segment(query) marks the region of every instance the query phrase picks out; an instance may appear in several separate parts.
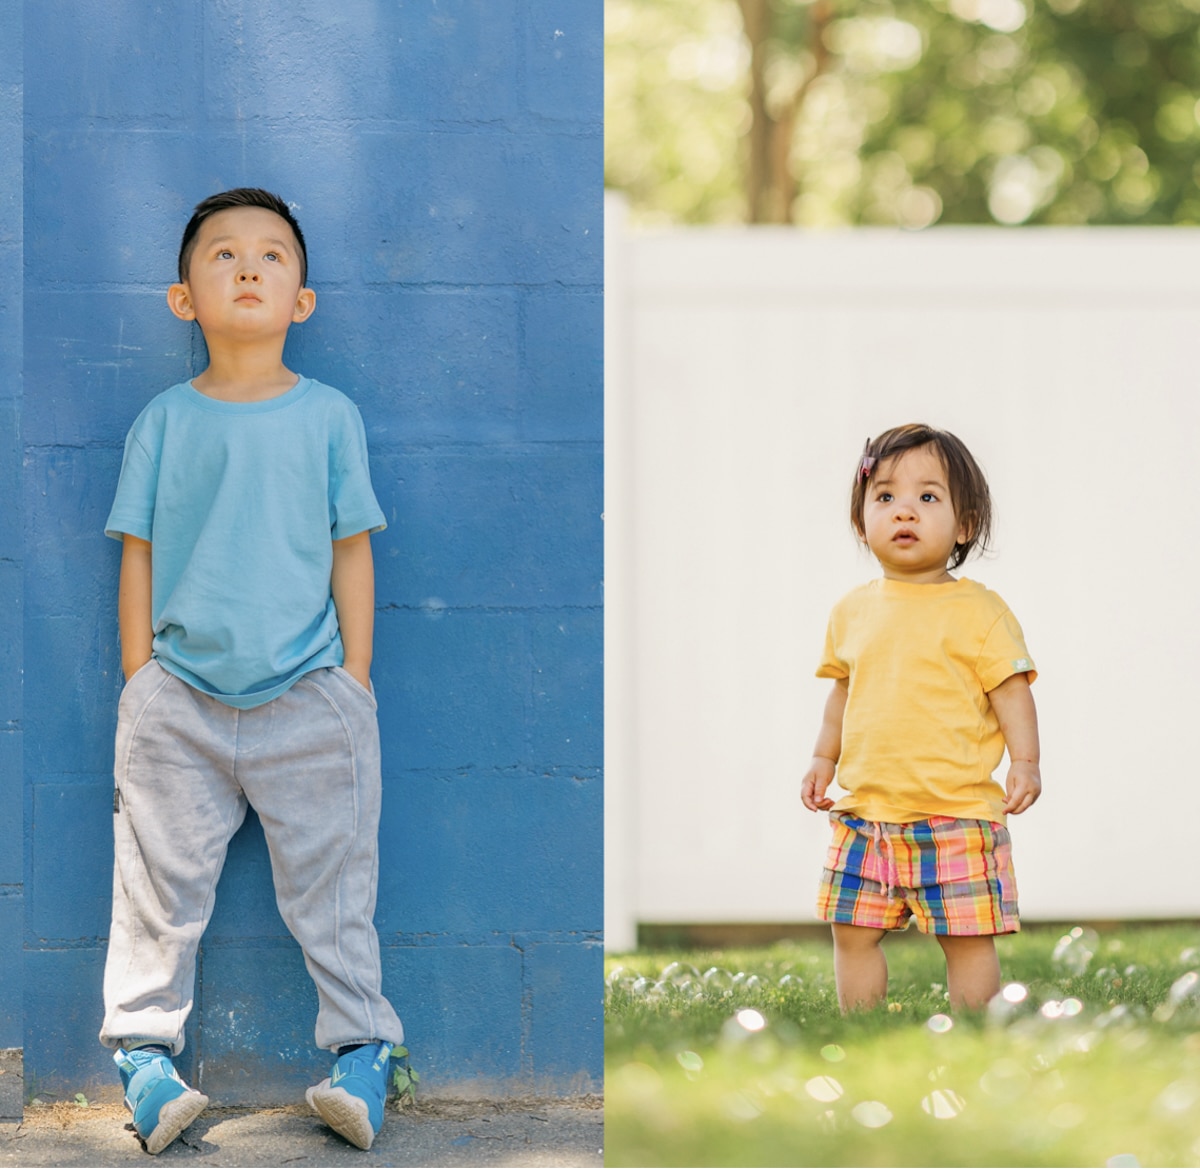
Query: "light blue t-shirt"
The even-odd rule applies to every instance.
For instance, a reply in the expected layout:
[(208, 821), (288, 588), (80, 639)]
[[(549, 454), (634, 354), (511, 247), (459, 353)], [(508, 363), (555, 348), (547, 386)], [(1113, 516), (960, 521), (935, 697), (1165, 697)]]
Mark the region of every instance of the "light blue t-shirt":
[(119, 540), (125, 533), (152, 542), (154, 656), (162, 666), (198, 689), (231, 706), (246, 709), (271, 701), (309, 670), (342, 664), (344, 656), (330, 584), (333, 541), (387, 526), (370, 482), (364, 426), (356, 406), (340, 391), (304, 377), (288, 393), (261, 402), (235, 403), (212, 399), (184, 382), (155, 397), (136, 419), (127, 437), (119, 484), (105, 531)]

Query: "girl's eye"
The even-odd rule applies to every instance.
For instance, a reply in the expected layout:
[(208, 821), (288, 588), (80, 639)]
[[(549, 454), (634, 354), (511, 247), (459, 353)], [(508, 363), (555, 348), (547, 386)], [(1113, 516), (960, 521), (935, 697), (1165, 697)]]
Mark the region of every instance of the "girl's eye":
[(921, 498), (923, 502), (930, 503), (935, 502), (937, 497), (931, 492), (926, 492), (922, 494)]
[(885, 502), (883, 503), (891, 502), (893, 498), (892, 493), (888, 492), (881, 492), (877, 498), (879, 502)]

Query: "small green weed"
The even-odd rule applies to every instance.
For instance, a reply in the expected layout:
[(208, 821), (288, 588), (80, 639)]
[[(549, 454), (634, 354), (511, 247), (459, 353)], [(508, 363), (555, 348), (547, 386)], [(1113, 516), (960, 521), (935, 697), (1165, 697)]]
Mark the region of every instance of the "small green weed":
[(420, 1081), (419, 1073), (410, 1066), (408, 1048), (400, 1046), (393, 1049), (391, 1058), (393, 1064), (392, 1077), (393, 1085), (396, 1091), (396, 1107), (402, 1108), (416, 1104), (416, 1088)]

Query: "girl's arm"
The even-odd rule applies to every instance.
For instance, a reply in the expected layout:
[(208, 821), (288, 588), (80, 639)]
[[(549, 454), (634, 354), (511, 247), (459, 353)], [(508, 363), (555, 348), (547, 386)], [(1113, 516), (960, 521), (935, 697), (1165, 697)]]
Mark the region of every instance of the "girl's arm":
[(1040, 796), (1042, 785), (1040, 774), (1040, 751), (1036, 711), (1029, 683), (1024, 673), (1013, 674), (987, 695), (997, 716), (1011, 760), (1006, 785), (1007, 799), (1003, 811), (1016, 814), (1027, 810)]
[(125, 533), (123, 537), (123, 548), (119, 582), (118, 615), (122, 668), (126, 681), (151, 659), (153, 636), (152, 619), (152, 546), (150, 542)]
[(365, 688), (370, 690), (370, 672), (373, 654), (374, 586), (373, 562), (369, 532), (364, 532), (333, 542), (333, 560), (331, 588), (344, 649), (344, 668)]
[(814, 812), (833, 808), (834, 801), (824, 795), (833, 779), (841, 749), (842, 723), (848, 695), (848, 679), (836, 679), (828, 696), (810, 767), (802, 780), (801, 797), (805, 807)]

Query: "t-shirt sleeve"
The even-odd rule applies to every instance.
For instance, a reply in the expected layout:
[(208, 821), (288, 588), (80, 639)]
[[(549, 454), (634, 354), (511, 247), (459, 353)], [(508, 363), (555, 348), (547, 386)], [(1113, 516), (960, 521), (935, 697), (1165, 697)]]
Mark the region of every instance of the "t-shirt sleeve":
[(1018, 673), (1025, 673), (1030, 684), (1037, 678), (1037, 671), (1026, 647), (1023, 632), (1017, 620), (1009, 610), (1005, 609), (995, 621), (987, 633), (976, 668), (978, 676), (985, 692), (994, 689), (1011, 676)]
[(834, 617), (832, 615), (827, 626), (824, 648), (820, 663), (816, 672), (817, 677), (825, 678), (840, 679), (849, 677), (849, 664), (837, 653)]
[(386, 519), (375, 496), (370, 478), (365, 429), (357, 408), (351, 407), (349, 412), (348, 435), (337, 459), (330, 478), (330, 518), (332, 539), (337, 540), (353, 536), (365, 531), (372, 533), (382, 530), (387, 526)]
[(147, 541), (151, 540), (158, 480), (158, 468), (140, 441), (135, 430), (131, 430), (126, 440), (122, 466), (113, 505), (105, 525), (105, 534), (120, 541), (127, 534)]

